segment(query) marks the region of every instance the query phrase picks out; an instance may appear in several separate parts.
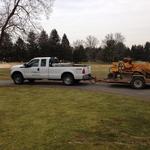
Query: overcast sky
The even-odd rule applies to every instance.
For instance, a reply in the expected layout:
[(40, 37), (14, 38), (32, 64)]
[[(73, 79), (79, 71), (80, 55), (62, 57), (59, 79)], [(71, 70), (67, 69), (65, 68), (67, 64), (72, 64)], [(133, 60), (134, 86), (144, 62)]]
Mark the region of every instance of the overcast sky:
[(125, 36), (127, 45), (130, 46), (133, 44), (143, 44), (147, 41), (150, 41), (150, 0), (56, 0), (53, 7), (53, 11), (48, 21), (44, 20), (42, 24), (44, 28), (49, 33), (53, 28), (57, 29), (61, 37), (63, 33), (66, 33), (71, 43), (78, 39), (85, 39), (88, 35), (92, 35), (97, 37), (100, 42), (104, 39), (105, 35), (109, 33), (114, 33), (118, 32), (123, 34)]

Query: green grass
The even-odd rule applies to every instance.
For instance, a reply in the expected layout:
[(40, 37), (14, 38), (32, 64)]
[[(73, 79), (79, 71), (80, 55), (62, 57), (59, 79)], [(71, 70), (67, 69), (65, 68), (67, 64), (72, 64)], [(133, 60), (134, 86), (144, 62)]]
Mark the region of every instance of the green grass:
[(10, 78), (10, 69), (6, 68), (2, 69), (1, 67), (0, 69), (0, 80), (9, 80)]
[(93, 64), (91, 65), (92, 69), (92, 75), (95, 76), (99, 79), (101, 79), (106, 78), (109, 72), (109, 67), (110, 69), (111, 65), (103, 64)]
[(22, 87), (0, 88), (0, 150), (53, 150), (57, 149), (62, 150), (134, 150), (146, 150), (150, 149), (150, 103), (136, 100), (132, 98), (99, 93), (82, 91), (78, 90), (51, 88), (41, 88), (29, 86), (20, 86)]

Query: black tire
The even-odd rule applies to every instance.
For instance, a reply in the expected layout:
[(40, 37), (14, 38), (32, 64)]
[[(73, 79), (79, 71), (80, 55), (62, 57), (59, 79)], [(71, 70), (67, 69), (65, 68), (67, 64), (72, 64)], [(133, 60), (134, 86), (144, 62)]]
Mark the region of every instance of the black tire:
[(135, 89), (141, 89), (145, 87), (145, 83), (144, 78), (140, 77), (134, 77), (131, 82), (131, 87)]
[(24, 79), (21, 73), (16, 73), (12, 76), (12, 80), (13, 78), (14, 83), (19, 85), (24, 83)]
[(65, 74), (62, 76), (62, 80), (65, 85), (69, 86), (74, 84), (74, 78), (72, 74)]

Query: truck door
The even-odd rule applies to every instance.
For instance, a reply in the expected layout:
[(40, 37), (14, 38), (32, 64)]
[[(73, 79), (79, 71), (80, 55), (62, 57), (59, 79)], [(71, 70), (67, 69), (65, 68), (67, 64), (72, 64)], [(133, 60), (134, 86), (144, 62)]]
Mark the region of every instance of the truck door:
[(43, 79), (48, 79), (49, 63), (49, 59), (41, 59), (40, 64), (39, 70), (40, 68), (39, 72), (40, 70), (40, 78)]
[(40, 76), (40, 71), (39, 64), (40, 60), (38, 59), (34, 59), (30, 61), (27, 65), (29, 67), (25, 68), (25, 78), (30, 79), (38, 79)]
[(49, 74), (48, 78), (51, 79), (61, 79), (61, 71), (62, 67), (57, 66), (58, 62), (57, 63), (57, 58), (56, 60), (54, 59), (50, 59), (49, 62)]

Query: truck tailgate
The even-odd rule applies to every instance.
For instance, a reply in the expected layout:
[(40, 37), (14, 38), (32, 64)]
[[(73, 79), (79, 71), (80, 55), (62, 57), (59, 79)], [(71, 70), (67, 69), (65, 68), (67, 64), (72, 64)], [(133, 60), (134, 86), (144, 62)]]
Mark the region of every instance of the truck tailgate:
[(86, 66), (85, 68), (84, 66), (85, 72), (85, 74), (91, 74), (91, 66)]

